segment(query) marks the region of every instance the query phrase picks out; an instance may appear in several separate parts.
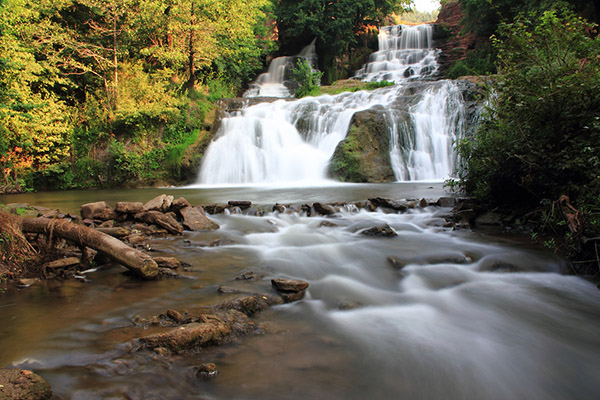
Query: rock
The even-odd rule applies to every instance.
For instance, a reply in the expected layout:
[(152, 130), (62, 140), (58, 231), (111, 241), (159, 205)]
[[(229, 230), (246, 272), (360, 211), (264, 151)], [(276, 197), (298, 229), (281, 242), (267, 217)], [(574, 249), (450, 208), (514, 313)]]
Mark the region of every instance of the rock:
[(272, 285), (277, 291), (285, 293), (296, 293), (304, 290), (309, 287), (309, 283), (301, 280), (297, 280), (280, 278), (278, 279), (272, 279), (271, 281)]
[(196, 368), (197, 372), (196, 371), (196, 376), (207, 378), (211, 378), (216, 376), (219, 372), (215, 363), (202, 363)]
[(390, 136), (385, 115), (386, 111), (380, 105), (371, 109), (357, 112), (353, 115), (346, 138), (338, 144), (331, 159), (328, 172), (333, 179), (348, 182), (387, 182), (396, 181), (390, 160)]
[(173, 269), (177, 269), (181, 267), (181, 262), (177, 259), (173, 257), (153, 257), (154, 261), (156, 262), (159, 267), (164, 268)]
[(165, 229), (170, 233), (175, 234), (181, 234), (183, 231), (183, 227), (173, 218), (158, 211), (149, 211), (141, 213), (135, 215), (135, 219), (145, 222), (145, 223), (157, 225)]
[(229, 201), (228, 204), (229, 206), (234, 207), (238, 207), (242, 210), (244, 210), (250, 208), (252, 204), (250, 201)]
[(252, 271), (250, 270), (248, 271), (246, 271), (238, 275), (233, 279), (237, 280), (258, 280), (260, 277)]
[(313, 207), (318, 214), (323, 215), (331, 215), (336, 213), (336, 210), (331, 206), (326, 204), (318, 203), (318, 202), (313, 204)]
[(20, 280), (19, 278), (18, 284), (22, 286), (28, 287), (40, 281), (40, 279), (36, 278), (21, 278)]
[(397, 236), (397, 233), (387, 224), (367, 229), (360, 231), (360, 234), (368, 236), (383, 237), (393, 237)]
[(272, 210), (273, 212), (284, 213), (286, 212), (286, 208), (290, 206), (288, 205), (284, 205), (277, 203), (273, 206)]
[(475, 224), (478, 225), (497, 226), (501, 226), (502, 224), (502, 219), (503, 217), (499, 214), (492, 212), (487, 212), (481, 215), (480, 215), (475, 218)]
[(283, 299), (286, 303), (289, 303), (301, 300), (305, 295), (306, 290), (303, 290), (298, 292), (284, 293), (280, 293)]
[(169, 309), (166, 313), (167, 317), (178, 323), (183, 323), (186, 319), (183, 314), (173, 309)]
[(219, 229), (219, 225), (211, 220), (206, 216), (202, 207), (187, 207), (180, 210), (180, 212), (183, 218), (183, 224), (187, 229), (192, 231), (205, 230), (214, 230)]
[(77, 257), (67, 257), (69, 258), (64, 258), (56, 260), (43, 264), (42, 267), (44, 269), (53, 269), (66, 268), (80, 264), (81, 260)]
[(401, 261), (398, 257), (390, 256), (386, 258), (388, 262), (395, 270), (400, 270), (404, 268), (406, 265), (405, 263)]
[(103, 201), (98, 202), (85, 204), (81, 206), (81, 215), (83, 219), (95, 219), (104, 221), (109, 220), (115, 219), (117, 216), (116, 212), (109, 206)]
[(408, 202), (402, 201), (398, 201), (377, 197), (379, 198), (372, 198), (368, 199), (371, 204), (377, 208), (388, 208), (397, 211), (404, 212), (409, 208), (413, 208), (415, 205)]
[(0, 369), (0, 399), (31, 400), (49, 400), (52, 396), (52, 390), (50, 385), (41, 377), (31, 371), (15, 369)]
[(456, 198), (450, 197), (440, 197), (436, 203), (437, 206), (445, 208), (454, 207), (456, 204)]
[(174, 197), (170, 195), (162, 194), (145, 203), (143, 207), (145, 211), (154, 211), (167, 212), (170, 208), (173, 201)]
[(203, 208), (206, 212), (212, 215), (225, 213), (224, 212), (226, 208), (225, 206), (216, 204), (211, 204), (213, 205), (205, 205)]
[(117, 202), (115, 205), (115, 211), (118, 213), (125, 214), (129, 214), (133, 215), (144, 211), (144, 204), (140, 202)]
[(127, 236), (121, 239), (123, 240), (132, 245), (132, 246), (141, 245), (145, 243), (147, 239), (147, 237), (140, 233), (135, 233)]
[(320, 227), (337, 227), (340, 225), (327, 221), (323, 221), (317, 226)]
[(218, 309), (227, 310), (235, 310), (241, 312), (247, 316), (251, 316), (256, 313), (267, 309), (270, 305), (277, 304), (281, 304), (281, 299), (273, 296), (254, 294), (237, 298), (223, 303), (217, 306)]
[(122, 238), (131, 234), (131, 230), (127, 228), (123, 227), (97, 227), (96, 230), (114, 237), (118, 238)]
[(178, 213), (181, 209), (188, 207), (192, 206), (191, 205), (185, 198), (181, 197), (174, 200), (173, 201), (171, 205), (171, 211)]
[(220, 286), (217, 288), (217, 292), (220, 294), (233, 294), (244, 293), (244, 290), (239, 289), (237, 288), (226, 286)]
[(419, 202), (419, 207), (424, 208), (428, 207), (429, 206), (429, 202), (424, 198), (422, 198)]
[(235, 310), (229, 310), (225, 313), (203, 315), (201, 318), (202, 322), (191, 323), (167, 330), (166, 332), (150, 335), (139, 339), (141, 343), (150, 348), (164, 347), (174, 352), (178, 352), (204, 346), (223, 344), (231, 341), (238, 335), (251, 333), (256, 327), (245, 314)]

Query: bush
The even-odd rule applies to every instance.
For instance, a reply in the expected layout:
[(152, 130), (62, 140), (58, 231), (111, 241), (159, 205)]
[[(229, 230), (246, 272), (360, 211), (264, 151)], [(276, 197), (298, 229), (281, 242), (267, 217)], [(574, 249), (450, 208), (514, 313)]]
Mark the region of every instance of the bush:
[[(516, 19), (514, 23), (501, 25), (500, 38), (493, 38), (498, 52), (498, 78), (491, 88), (493, 94), (488, 112), (477, 132), (475, 139), (463, 141), (459, 146), (459, 153), (467, 163), (467, 169), (463, 172), (462, 183), (468, 192), (493, 205), (531, 210), (541, 205), (549, 216), (560, 195), (567, 195), (578, 210), (596, 210), (594, 214), (582, 214), (582, 220), (596, 221), (600, 202), (600, 117), (600, 38), (588, 36), (594, 27), (565, 9), (559, 9)], [(594, 224), (588, 224), (586, 228), (595, 231)], [(556, 230), (565, 232), (565, 226)]]
[(314, 70), (306, 59), (298, 62), (292, 72), (294, 80), (299, 84), (299, 88), (295, 91), (295, 98), (301, 98), (307, 96), (315, 96), (319, 94), (320, 80), (323, 74), (322, 72)]

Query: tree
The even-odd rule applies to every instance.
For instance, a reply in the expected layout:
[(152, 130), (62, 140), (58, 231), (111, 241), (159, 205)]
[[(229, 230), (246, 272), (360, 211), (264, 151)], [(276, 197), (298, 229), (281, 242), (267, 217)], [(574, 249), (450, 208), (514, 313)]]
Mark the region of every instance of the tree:
[(317, 48), (322, 64), (330, 63), (334, 57), (344, 53), (357, 44), (358, 35), (369, 26), (382, 24), (385, 17), (406, 9), (413, 0), (335, 0), (331, 1), (317, 0), (279, 0), (276, 8), (277, 24), (281, 40), (284, 48), (291, 49), (297, 53), (299, 49), (291, 44), (305, 45), (310, 42), (313, 38), (317, 39)]
[(464, 178), (466, 190), (493, 204), (514, 206), (516, 201), (522, 207), (531, 208), (543, 201), (550, 202), (565, 194), (580, 206), (588, 204), (600, 207), (600, 134), (600, 57), (600, 37), (591, 35), (597, 27), (579, 18), (564, 8), (518, 17), (513, 23), (501, 25), (499, 38), (493, 40), (499, 52), (498, 61), (499, 76), (494, 85), (489, 113), (479, 128), (475, 140), (462, 142), (460, 150), (468, 165)]

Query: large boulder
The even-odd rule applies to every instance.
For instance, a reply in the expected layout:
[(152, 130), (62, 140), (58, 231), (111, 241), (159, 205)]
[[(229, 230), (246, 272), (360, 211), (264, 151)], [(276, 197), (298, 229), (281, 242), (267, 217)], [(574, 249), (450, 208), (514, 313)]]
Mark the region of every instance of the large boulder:
[(219, 229), (219, 225), (214, 222), (207, 217), (202, 207), (193, 207), (189, 206), (184, 208), (179, 211), (183, 219), (183, 224), (187, 229), (192, 231), (205, 230), (214, 230)]
[(115, 209), (117, 213), (126, 214), (136, 214), (144, 211), (144, 204), (140, 202), (117, 202), (115, 205)]
[(144, 211), (156, 211), (165, 212), (169, 211), (172, 203), (174, 199), (174, 196), (163, 194), (152, 199), (144, 204)]
[(396, 180), (392, 169), (389, 155), (390, 151), (390, 135), (384, 109), (380, 106), (368, 110), (357, 112), (353, 115), (348, 133), (345, 139), (339, 143), (332, 157), (329, 167), (329, 175), (335, 179), (347, 182), (390, 182)]
[(0, 399), (31, 400), (46, 400), (52, 398), (52, 393), (51, 386), (41, 377), (31, 371), (16, 369), (0, 369)]
[(115, 219), (117, 216), (116, 212), (109, 206), (103, 201), (99, 201), (101, 202), (88, 203), (81, 206), (81, 215), (83, 219), (88, 219), (92, 220), (95, 219), (104, 221), (109, 220)]

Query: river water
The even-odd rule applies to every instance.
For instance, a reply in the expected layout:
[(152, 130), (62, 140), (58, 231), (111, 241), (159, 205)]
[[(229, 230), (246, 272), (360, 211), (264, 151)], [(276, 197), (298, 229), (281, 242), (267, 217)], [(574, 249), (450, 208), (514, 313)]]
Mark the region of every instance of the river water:
[[(59, 398), (70, 399), (586, 399), (597, 399), (600, 392), (600, 294), (591, 282), (564, 274), (567, 268), (561, 260), (516, 235), (500, 232), (456, 231), (443, 227), (446, 209), (431, 207), (402, 214), (347, 212), (329, 218), (270, 213), (268, 204), (342, 200), (353, 201), (379, 196), (393, 198), (435, 198), (445, 193), (440, 183), (411, 183), (379, 185), (344, 185), (298, 188), (244, 187), (61, 192), (0, 197), (0, 203), (25, 202), (76, 211), (80, 204), (90, 201), (148, 200), (160, 193), (182, 195), (195, 205), (249, 199), (266, 211), (264, 216), (224, 215), (211, 216), (222, 228), (213, 232), (185, 232), (183, 236), (152, 239), (153, 255), (174, 256), (192, 265), (185, 278), (143, 282), (122, 275), (118, 266), (87, 273), (88, 284), (80, 281), (54, 282), (0, 293), (0, 366), (31, 368), (48, 380)], [(265, 334), (242, 337), (238, 343), (203, 349), (196, 354), (165, 358), (148, 351), (134, 351), (133, 339), (149, 333), (133, 322), (171, 309), (190, 311), (204, 304), (215, 304), (232, 297), (216, 292), (221, 284), (257, 292), (270, 291), (270, 279), (278, 277), (299, 278), (311, 283), (304, 301), (272, 307), (255, 316)], [(387, 223), (399, 234), (393, 238), (377, 238), (361, 235), (359, 230)], [(201, 362), (215, 362), (221, 372), (213, 379), (196, 378), (193, 367)], [(235, 276), (250, 269), (264, 278), (254, 282), (234, 281)], [(394, 269), (388, 258), (405, 265), (401, 271)], [(209, 248), (205, 245), (218, 238), (223, 245)]]

